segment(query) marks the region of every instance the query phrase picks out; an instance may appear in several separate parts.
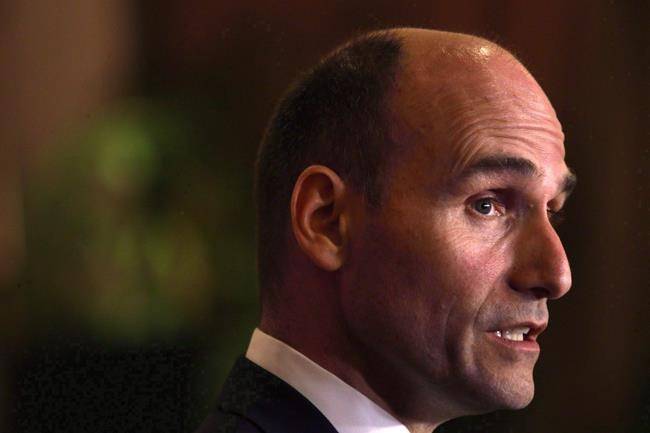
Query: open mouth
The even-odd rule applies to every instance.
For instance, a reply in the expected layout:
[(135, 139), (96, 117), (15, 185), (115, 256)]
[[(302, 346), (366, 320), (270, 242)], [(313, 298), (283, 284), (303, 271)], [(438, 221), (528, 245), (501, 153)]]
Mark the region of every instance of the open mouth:
[(536, 341), (537, 337), (545, 330), (547, 323), (545, 322), (540, 324), (532, 323), (524, 323), (505, 327), (490, 332), (493, 334), (500, 339), (516, 342)]
[(498, 330), (494, 332), (497, 337), (512, 341), (522, 341), (526, 340), (529, 335), (531, 328), (529, 327), (520, 327), (516, 328), (502, 330)]

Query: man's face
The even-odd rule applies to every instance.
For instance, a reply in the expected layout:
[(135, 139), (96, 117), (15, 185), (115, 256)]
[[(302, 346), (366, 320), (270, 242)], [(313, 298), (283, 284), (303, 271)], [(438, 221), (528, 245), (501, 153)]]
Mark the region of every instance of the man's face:
[(421, 401), (423, 406), (444, 404), (449, 417), (504, 408), (522, 408), (530, 402), (534, 393), (533, 369), (540, 352), (535, 338), (547, 326), (547, 300), (560, 297), (570, 289), (571, 277), (566, 255), (552, 224), (552, 215), (562, 207), (572, 181), (564, 159), (563, 134), (552, 108), (532, 79), (510, 64), (494, 74), (458, 76), (442, 88), (430, 86), (425, 72), (397, 89), (395, 102), (397, 150), (384, 178), (383, 201), (378, 210), (366, 210), (358, 224), (359, 230), (350, 243), (351, 250), (342, 302), (346, 324), (362, 355), (360, 362), (372, 387), (385, 397)]

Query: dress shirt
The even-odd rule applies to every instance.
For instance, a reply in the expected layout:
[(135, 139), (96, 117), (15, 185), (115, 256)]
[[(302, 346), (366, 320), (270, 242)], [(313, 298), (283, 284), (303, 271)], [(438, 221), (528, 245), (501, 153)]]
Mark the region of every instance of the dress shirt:
[(339, 433), (409, 433), (407, 428), (387, 412), (363, 394), (298, 351), (281, 341), (256, 328), (253, 333), (246, 355), (248, 359), (283, 380), (307, 398), (323, 414)]

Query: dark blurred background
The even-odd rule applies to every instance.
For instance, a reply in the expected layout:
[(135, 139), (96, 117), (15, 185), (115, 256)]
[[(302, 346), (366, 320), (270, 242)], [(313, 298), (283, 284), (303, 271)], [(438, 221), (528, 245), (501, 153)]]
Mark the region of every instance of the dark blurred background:
[(528, 409), (456, 420), (440, 428), (445, 432), (649, 432), (650, 354), (649, 221), (649, 14), (647, 1), (354, 1), (44, 0), (0, 3), (0, 315), (0, 432), (192, 431), (211, 408), (222, 381), (236, 356), (244, 351), (258, 312), (254, 257), (252, 179), (255, 150), (273, 105), (295, 75), (337, 44), (362, 31), (400, 25), (419, 26), (477, 34), (494, 40), (515, 52), (537, 78), (555, 106), (567, 136), (567, 160), (579, 175), (579, 185), (567, 209), (568, 219), (560, 231), (573, 266), (574, 290), (551, 307), (551, 324), (543, 338), (544, 350), (536, 371), (537, 396)]

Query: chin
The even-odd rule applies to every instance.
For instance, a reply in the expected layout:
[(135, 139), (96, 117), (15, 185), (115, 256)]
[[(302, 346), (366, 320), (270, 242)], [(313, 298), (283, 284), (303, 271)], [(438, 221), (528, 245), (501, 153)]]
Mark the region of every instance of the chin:
[(470, 405), (472, 414), (478, 414), (492, 412), (498, 410), (516, 410), (525, 408), (532, 402), (534, 395), (534, 383), (531, 379), (514, 380), (510, 377), (482, 385), (475, 390)]
[(534, 395), (533, 391), (531, 393), (523, 395), (515, 395), (508, 399), (505, 403), (502, 409), (506, 409), (515, 410), (522, 409), (528, 406), (532, 402)]
[(509, 410), (516, 410), (525, 408), (532, 402), (534, 395), (534, 383), (531, 378), (530, 380), (508, 381), (501, 382), (494, 393), (488, 397), (491, 400), (492, 410), (500, 410), (504, 409)]

